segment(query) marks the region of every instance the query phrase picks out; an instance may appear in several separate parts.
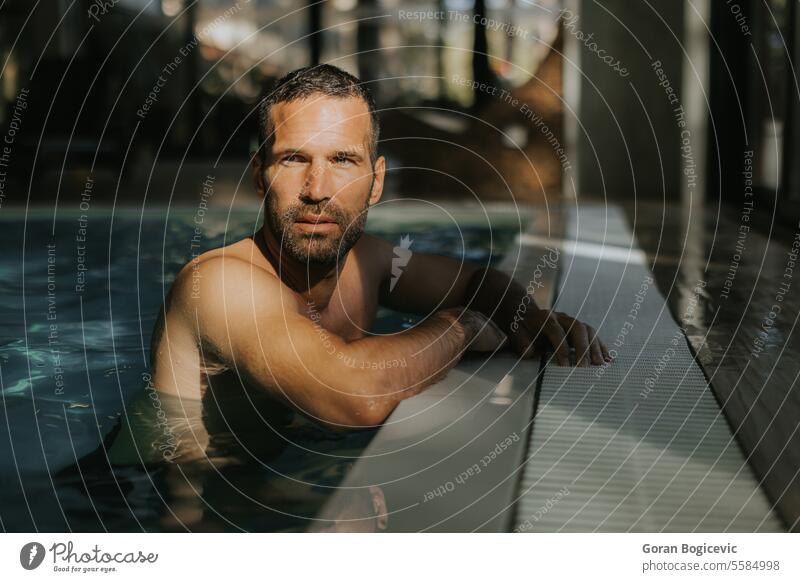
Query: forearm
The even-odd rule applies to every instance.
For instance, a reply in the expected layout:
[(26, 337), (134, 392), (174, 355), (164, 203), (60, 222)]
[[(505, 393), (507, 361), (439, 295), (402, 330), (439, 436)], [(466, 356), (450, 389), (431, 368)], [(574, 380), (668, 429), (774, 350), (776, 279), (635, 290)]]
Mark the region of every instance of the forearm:
[[(291, 352), (282, 353), (280, 360), (275, 357), (259, 366), (255, 375), (267, 388), (288, 399), (293, 406), (318, 421), (334, 429), (374, 426), (382, 423), (400, 401), (416, 394), (437, 381), (453, 367), (478, 333), (482, 316), (470, 312), (460, 315), (461, 310), (449, 309), (434, 314), (413, 328), (394, 335), (372, 336), (349, 342), (319, 327), (276, 341), (293, 346)], [(251, 346), (245, 360), (258, 362), (262, 356), (259, 348)], [(302, 354), (302, 362), (297, 361), (298, 354)]]
[(390, 397), (397, 401), (417, 393), (441, 379), (459, 360), (477, 331), (476, 326), (466, 317), (459, 318), (456, 310), (446, 310), (435, 313), (411, 329), (394, 335), (373, 336), (349, 343), (347, 351), (353, 367), (364, 370), (371, 370), (375, 372), (373, 380), (369, 382), (374, 396)]

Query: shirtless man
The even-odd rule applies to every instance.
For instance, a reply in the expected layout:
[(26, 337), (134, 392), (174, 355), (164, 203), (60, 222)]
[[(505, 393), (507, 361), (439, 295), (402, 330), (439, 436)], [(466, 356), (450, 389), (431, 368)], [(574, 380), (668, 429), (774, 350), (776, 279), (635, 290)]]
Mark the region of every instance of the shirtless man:
[[(154, 333), (152, 349), (153, 383), (160, 393), (200, 400), (210, 389), (222, 397), (227, 385), (225, 376), (334, 430), (382, 424), (397, 404), (442, 378), (467, 350), (495, 351), (507, 343), (522, 358), (532, 357), (535, 347), (553, 347), (558, 364), (569, 365), (569, 345), (576, 349), (578, 365), (602, 364), (609, 354), (590, 327), (564, 314), (541, 310), (531, 303), (523, 321), (512, 330), (511, 322), (527, 290), (497, 270), (438, 256), (414, 253), (391, 291), (392, 244), (362, 232), (369, 208), (380, 200), (384, 185), (385, 159), (377, 155), (378, 121), (372, 97), (356, 78), (332, 66), (326, 65), (290, 72), (258, 106), (262, 148), (251, 159), (256, 192), (265, 199), (265, 224), (254, 236), (205, 253), (185, 266), (175, 280)], [(380, 336), (368, 335), (379, 304), (399, 311), (428, 315), (420, 324), (399, 334)]]

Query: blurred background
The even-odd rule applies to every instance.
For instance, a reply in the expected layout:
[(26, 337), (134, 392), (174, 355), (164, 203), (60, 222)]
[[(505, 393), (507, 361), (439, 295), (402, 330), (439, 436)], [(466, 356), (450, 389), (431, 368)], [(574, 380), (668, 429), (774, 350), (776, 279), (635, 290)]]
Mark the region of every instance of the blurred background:
[[(556, 201), (562, 196), (679, 202), (690, 187), (694, 198), (735, 202), (744, 179), (740, 168), (744, 150), (754, 150), (753, 187), (771, 194), (763, 204), (779, 205), (781, 216), (798, 219), (800, 172), (787, 162), (798, 140), (797, 85), (791, 60), (797, 48), (797, 6), (786, 0), (745, 0), (720, 6), (711, 2), (626, 3), (612, 0), (433, 0), (421, 3), (392, 0), (326, 0), (308, 3), (285, 0), (5, 0), (0, 7), (0, 53), (3, 65), (0, 92), (0, 127), (6, 135), (20, 93), (26, 101), (2, 195), (2, 205), (51, 204), (55, 196), (67, 207), (84, 189), (87, 176), (95, 181), (93, 204), (141, 205), (145, 197), (195, 204), (198, 190), (197, 177), (212, 173), (218, 178), (214, 205), (253, 201), (245, 162), (257, 139), (252, 112), (259, 93), (276, 78), (297, 67), (329, 61), (359, 76), (374, 91), (382, 112), (382, 146), (391, 166), (389, 195), (503, 200)], [(691, 135), (694, 182), (685, 180), (680, 149), (681, 137), (673, 109), (679, 104), (685, 109)], [(652, 65), (656, 61), (679, 101), (669, 101)], [(469, 86), (482, 83), (494, 88), (494, 94)]]
[[(524, 199), (540, 200), (545, 192), (558, 193), (562, 171), (545, 139), (528, 138), (529, 122), (457, 80), (473, 80), (514, 91), (560, 135), (561, 115), (561, 57), (550, 50), (556, 39), (559, 2), (478, 1), (458, 0), (407, 3), (394, 0), (336, 0), (307, 3), (285, 0), (147, 0), (31, 2), (11, 0), (2, 5), (2, 51), (4, 64), (0, 123), (8, 123), (16, 97), (22, 89), (30, 92), (24, 130), (14, 147), (14, 171), (4, 204), (27, 203), (49, 203), (57, 190), (65, 204), (83, 190), (88, 174), (96, 184), (93, 203), (109, 204), (140, 205), (145, 197), (195, 203), (198, 177), (212, 172), (217, 178), (215, 204), (253, 201), (249, 177), (243, 173), (257, 136), (252, 111), (260, 92), (285, 72), (313, 63), (330, 62), (359, 76), (373, 90), (382, 112), (382, 147), (391, 165), (410, 167), (406, 172), (390, 172), (393, 196), (509, 198), (509, 185)], [(504, 143), (495, 125), (511, 125), (521, 144)], [(536, 173), (514, 170), (525, 154), (537, 158)], [(153, 89), (158, 95), (145, 112), (141, 109)], [(427, 141), (423, 151), (407, 138)], [(497, 166), (497, 172), (486, 171), (485, 163)], [(446, 176), (457, 172), (463, 184)], [(472, 163), (478, 157), (486, 157), (484, 164)], [(512, 23), (517, 32), (499, 24)]]
[[(260, 212), (247, 164), (257, 142), (254, 110), (259, 94), (279, 76), (298, 67), (330, 62), (358, 76), (375, 94), (382, 120), (381, 150), (389, 163), (385, 199), (452, 203), (465, 208), (482, 204), (531, 205), (527, 217), (557, 217), (556, 209), (595, 203), (623, 208), (674, 315), (684, 314), (692, 300), (701, 306), (681, 324), (750, 465), (789, 529), (800, 523), (800, 408), (797, 324), (800, 290), (793, 278), (800, 224), (800, 87), (795, 70), (800, 52), (800, 9), (791, 0), (436, 0), (413, 2), (394, 0), (0, 0), (0, 252), (4, 286), (0, 301), (0, 371), (4, 397), (26, 411), (32, 386), (44, 385), (39, 402), (52, 400), (56, 424), (65, 398), (50, 386), (64, 363), (73, 363), (63, 381), (73, 403), (85, 395), (86, 378), (107, 382), (128, 375), (127, 385), (140, 389), (152, 319), (176, 270), (196, 253), (192, 231), (200, 208), (218, 209), (217, 219), (204, 221), (203, 249), (251, 232)], [(468, 250), (484, 260), (493, 248), (484, 232)], [(48, 293), (50, 256), (58, 265), (58, 300)], [(57, 306), (61, 316), (55, 339), (49, 321)], [(764, 354), (753, 358), (753, 338), (763, 338)], [(445, 236), (429, 225), (424, 228), (433, 243)], [(405, 208), (393, 205), (386, 213), (399, 221)], [(85, 345), (97, 348), (82, 372)], [(427, 212), (410, 215), (421, 230)], [(111, 324), (112, 302), (123, 315)], [(708, 283), (698, 298), (695, 292), (699, 279)], [(512, 221), (507, 240), (523, 225)], [(390, 233), (409, 232), (408, 222)], [(95, 434), (84, 453), (98, 446)], [(778, 300), (781, 313), (768, 316)], [(76, 451), (60, 450), (67, 461)]]

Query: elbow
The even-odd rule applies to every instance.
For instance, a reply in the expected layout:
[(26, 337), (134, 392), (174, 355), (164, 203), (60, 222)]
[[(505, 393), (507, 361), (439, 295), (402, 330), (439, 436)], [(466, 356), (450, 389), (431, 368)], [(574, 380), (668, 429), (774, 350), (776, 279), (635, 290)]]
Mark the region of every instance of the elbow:
[(351, 378), (347, 385), (340, 386), (332, 392), (335, 401), (329, 403), (324, 417), (319, 419), (327, 428), (337, 431), (345, 431), (374, 428), (383, 424), (401, 401), (420, 391), (422, 387), (410, 388), (403, 388), (403, 381), (398, 382), (397, 377), (391, 377), (389, 370), (372, 371), (368, 376), (362, 375)]
[(389, 405), (385, 402), (380, 401), (373, 397), (363, 398), (363, 402), (353, 407), (351, 411), (348, 419), (353, 429), (375, 428), (383, 424), (389, 416), (396, 406), (396, 402)]
[(357, 385), (342, 386), (334, 392), (335, 400), (328, 409), (328, 414), (324, 424), (330, 428), (339, 431), (343, 431), (374, 428), (383, 424), (400, 401), (408, 395), (407, 391), (394, 389), (383, 373), (373, 374), (368, 377), (361, 376)]
[(375, 428), (383, 424), (395, 407), (397, 402), (389, 403), (385, 397), (378, 397), (366, 396), (349, 396), (342, 399), (326, 417), (319, 420), (328, 428), (338, 432)]

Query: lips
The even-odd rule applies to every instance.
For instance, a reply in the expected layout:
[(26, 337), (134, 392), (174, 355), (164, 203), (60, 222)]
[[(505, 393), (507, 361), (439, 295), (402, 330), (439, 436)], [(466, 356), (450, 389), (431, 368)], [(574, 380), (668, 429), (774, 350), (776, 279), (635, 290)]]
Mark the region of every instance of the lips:
[(336, 222), (333, 218), (328, 215), (322, 214), (317, 215), (313, 214), (307, 214), (301, 216), (297, 218), (295, 222), (301, 223), (312, 224), (336, 224)]

